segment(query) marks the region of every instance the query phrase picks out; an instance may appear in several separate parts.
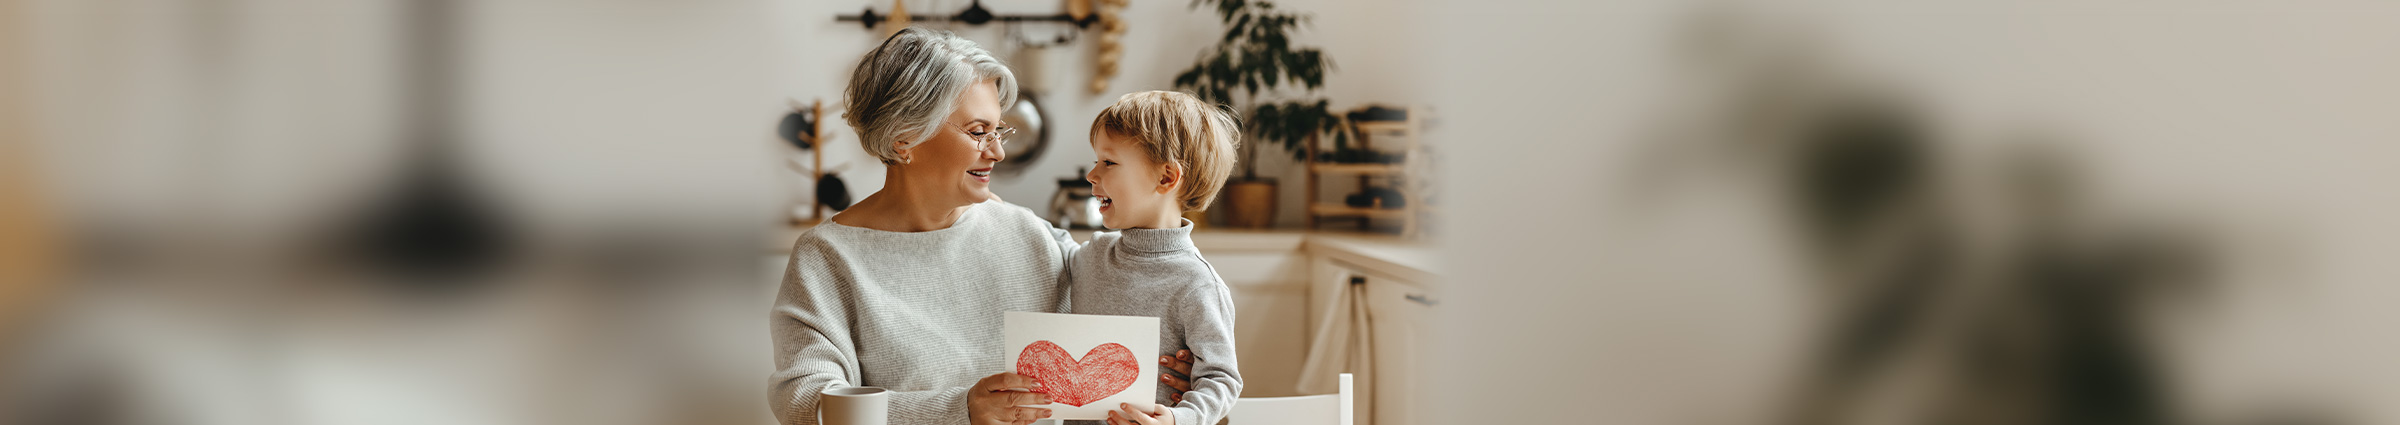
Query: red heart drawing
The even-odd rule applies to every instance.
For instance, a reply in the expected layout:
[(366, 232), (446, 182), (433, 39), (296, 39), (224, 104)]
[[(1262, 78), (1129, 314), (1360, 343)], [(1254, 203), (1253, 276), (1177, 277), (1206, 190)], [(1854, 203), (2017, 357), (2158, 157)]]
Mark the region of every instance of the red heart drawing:
[(1065, 350), (1051, 341), (1041, 340), (1027, 345), (1022, 351), (1016, 365), (1016, 372), (1036, 381), (1052, 401), (1080, 407), (1101, 400), (1130, 388), (1140, 374), (1140, 366), (1131, 350), (1120, 344), (1108, 343), (1092, 348), (1079, 363)]

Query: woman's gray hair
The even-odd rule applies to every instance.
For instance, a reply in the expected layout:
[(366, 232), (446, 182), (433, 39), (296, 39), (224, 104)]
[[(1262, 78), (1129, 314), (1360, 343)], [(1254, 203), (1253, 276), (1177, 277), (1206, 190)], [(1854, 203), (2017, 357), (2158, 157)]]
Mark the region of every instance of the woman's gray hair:
[(985, 80), (996, 80), (1000, 106), (1004, 109), (1014, 103), (1017, 87), (1013, 73), (997, 59), (973, 42), (949, 32), (911, 27), (897, 33), (863, 57), (853, 72), (846, 93), (844, 119), (859, 134), (864, 150), (887, 164), (899, 163), (897, 149), (927, 141), (943, 127), (947, 117), (956, 109), (956, 100), (972, 85)]

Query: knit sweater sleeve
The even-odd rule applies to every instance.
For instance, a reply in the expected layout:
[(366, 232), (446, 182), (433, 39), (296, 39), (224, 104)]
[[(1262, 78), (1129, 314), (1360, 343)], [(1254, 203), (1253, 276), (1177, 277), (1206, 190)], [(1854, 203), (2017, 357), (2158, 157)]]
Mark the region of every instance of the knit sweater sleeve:
[[(816, 425), (820, 395), (824, 390), (859, 385), (862, 379), (852, 327), (849, 301), (857, 297), (850, 289), (846, 270), (826, 260), (822, 246), (811, 246), (804, 236), (785, 272), (770, 321), (777, 371), (770, 375), (770, 403), (780, 423), (790, 425)], [(951, 387), (927, 390), (890, 392), (889, 414), (892, 424), (967, 424), (966, 387)]]
[[(1077, 242), (1068, 230), (1056, 227), (1049, 227), (1048, 221), (1038, 219), (1030, 208), (1009, 204), (1044, 223), (1045, 228), (1049, 233), (1049, 239), (1065, 263), (1058, 275), (1057, 285), (1061, 294), (1072, 293), (1073, 277), (1077, 255), (1086, 244)], [(1072, 311), (1072, 297), (1062, 297), (1061, 302), (1056, 312), (1067, 313)]]
[(1244, 386), (1238, 368), (1235, 340), (1235, 311), (1226, 286), (1210, 269), (1206, 282), (1191, 288), (1177, 303), (1174, 313), (1184, 326), (1186, 344), (1193, 353), (1191, 388), (1172, 409), (1178, 425), (1213, 425), (1225, 418)]

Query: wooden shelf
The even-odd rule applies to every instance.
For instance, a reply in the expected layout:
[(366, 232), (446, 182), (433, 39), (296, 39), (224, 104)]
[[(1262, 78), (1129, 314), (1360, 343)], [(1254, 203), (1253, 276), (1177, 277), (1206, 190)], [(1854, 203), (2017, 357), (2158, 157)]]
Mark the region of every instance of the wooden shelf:
[(1411, 214), (1411, 210), (1404, 208), (1386, 208), (1354, 207), (1346, 204), (1332, 203), (1317, 203), (1310, 206), (1310, 213), (1318, 216), (1339, 217), (1362, 217), (1382, 219), (1397, 219), (1406, 218)]
[[(1323, 149), (1319, 144), (1322, 140), (1313, 136), (1306, 140), (1307, 179), (1306, 189), (1308, 227), (1313, 229), (1328, 219), (1356, 219), (1360, 230), (1368, 230), (1374, 221), (1396, 220), (1403, 238), (1421, 236), (1421, 218), (1425, 214), (1422, 189), (1424, 176), (1411, 176), (1409, 163), (1422, 160), (1419, 146), (1429, 110), (1413, 107), (1408, 109), (1407, 120), (1371, 121), (1349, 121), (1355, 148), (1373, 150), (1380, 144), (1384, 151), (1397, 151), (1403, 155), (1398, 163), (1325, 163), (1316, 161)], [(1399, 191), (1399, 197), (1409, 207), (1397, 208), (1367, 208), (1353, 207), (1341, 202), (1327, 202), (1320, 199), (1320, 186), (1329, 176), (1355, 177), (1359, 190), (1369, 187), (1374, 179), (1384, 179), (1381, 185)]]
[(1368, 174), (1398, 174), (1404, 171), (1403, 165), (1397, 164), (1363, 163), (1315, 163), (1310, 165), (1310, 170), (1321, 173)]
[(1364, 121), (1355, 123), (1356, 128), (1360, 131), (1373, 133), (1388, 132), (1413, 132), (1408, 121)]

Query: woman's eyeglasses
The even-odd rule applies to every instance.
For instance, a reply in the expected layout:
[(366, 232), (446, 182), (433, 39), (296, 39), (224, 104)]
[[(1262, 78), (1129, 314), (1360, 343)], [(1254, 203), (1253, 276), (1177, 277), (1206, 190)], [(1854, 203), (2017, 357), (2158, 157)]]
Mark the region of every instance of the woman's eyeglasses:
[(978, 150), (992, 151), (996, 152), (1005, 145), (1009, 136), (1017, 131), (1014, 127), (1000, 126), (995, 129), (979, 135), (960, 126), (961, 130), (971, 139), (977, 142)]

